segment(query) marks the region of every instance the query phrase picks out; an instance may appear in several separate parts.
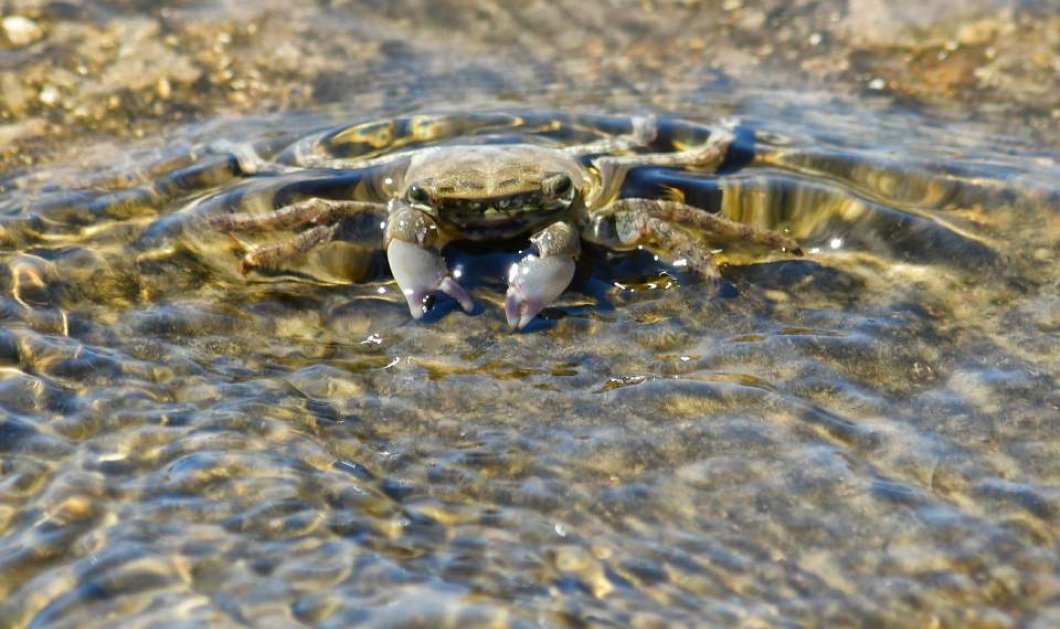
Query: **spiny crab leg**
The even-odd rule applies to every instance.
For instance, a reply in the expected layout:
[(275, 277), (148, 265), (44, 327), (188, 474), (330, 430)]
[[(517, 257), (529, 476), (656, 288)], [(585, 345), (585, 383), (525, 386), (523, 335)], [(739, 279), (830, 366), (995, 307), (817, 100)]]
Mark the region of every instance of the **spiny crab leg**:
[(315, 226), (283, 241), (255, 248), (244, 255), (239, 265), (239, 271), (244, 275), (256, 269), (276, 267), (285, 260), (304, 254), (317, 247), (334, 239), (340, 226), (339, 220), (359, 214), (380, 212), (386, 207), (380, 203), (316, 198), (309, 198), (265, 214), (239, 213), (212, 215), (207, 218), (207, 223), (212, 227), (226, 233), (282, 230), (295, 228), (304, 224), (314, 224)]
[(341, 218), (362, 213), (378, 213), (386, 208), (381, 203), (346, 200), (335, 200), (312, 197), (265, 214), (236, 213), (208, 216), (207, 221), (210, 226), (224, 232), (249, 231), (270, 231), (293, 228), (309, 223), (323, 225), (332, 223)]
[(690, 228), (726, 238), (755, 242), (799, 255), (803, 252), (795, 240), (772, 231), (757, 229), (679, 202), (650, 199), (631, 198), (618, 200), (593, 213), (582, 235), (587, 239), (615, 250), (630, 249), (641, 244), (653, 247), (676, 264), (687, 267), (705, 277), (715, 290), (720, 286), (721, 276), (708, 242), (681, 228)]
[[(673, 153), (650, 153), (631, 155), (602, 155), (593, 159), (592, 163), (598, 174), (601, 185), (587, 200), (588, 207), (600, 207), (618, 196), (627, 172), (634, 168), (649, 166), (672, 168), (689, 168), (704, 172), (714, 172), (723, 162), (730, 146), (735, 139), (734, 133), (725, 129), (718, 128), (713, 130), (707, 140), (703, 144)], [(657, 131), (654, 118), (643, 118), (634, 120), (634, 132), (630, 137), (645, 145), (654, 139)]]
[(330, 225), (320, 225), (304, 231), (291, 238), (271, 245), (267, 245), (255, 248), (244, 255), (238, 267), (241, 274), (245, 275), (254, 270), (275, 268), (285, 260), (294, 257), (304, 255), (316, 247), (333, 240), (338, 232), (339, 224)]
[(540, 257), (530, 254), (512, 266), (509, 275), (509, 288), (506, 295), (505, 313), (508, 324), (513, 329), (520, 330), (527, 326), (542, 309), (553, 302), (569, 286), (575, 271), (575, 260), (580, 252), (580, 242), (578, 232), (568, 223), (560, 222), (551, 225), (532, 236), (530, 240), (537, 247)]
[(438, 253), (441, 243), (435, 222), (423, 212), (406, 206), (399, 206), (392, 210), (388, 219), (385, 232), (385, 247), (392, 274), (407, 302), (411, 316), (417, 320), (422, 318), (427, 309), (426, 298), (435, 291), (444, 293), (454, 298), (465, 312), (471, 312), (475, 306), (472, 298), (450, 275), (442, 257)]
[(804, 254), (798, 242), (791, 238), (771, 230), (757, 228), (696, 207), (675, 201), (651, 199), (629, 198), (615, 201), (606, 208), (617, 213), (631, 213), (635, 216), (650, 217), (671, 223), (699, 229), (709, 234), (729, 239), (756, 243), (775, 249), (789, 252), (798, 255)]

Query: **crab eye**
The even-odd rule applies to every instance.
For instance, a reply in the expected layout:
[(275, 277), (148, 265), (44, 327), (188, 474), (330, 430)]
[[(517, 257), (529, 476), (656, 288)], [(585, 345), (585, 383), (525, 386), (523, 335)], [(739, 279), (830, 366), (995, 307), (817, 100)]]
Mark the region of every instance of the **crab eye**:
[(425, 205), (429, 205), (430, 201), (430, 195), (427, 190), (419, 186), (414, 185), (409, 187), (406, 194), (408, 201), (414, 204)]
[(572, 181), (570, 177), (564, 174), (557, 174), (549, 179), (545, 185), (546, 190), (553, 196), (561, 196), (569, 192), (572, 186)]

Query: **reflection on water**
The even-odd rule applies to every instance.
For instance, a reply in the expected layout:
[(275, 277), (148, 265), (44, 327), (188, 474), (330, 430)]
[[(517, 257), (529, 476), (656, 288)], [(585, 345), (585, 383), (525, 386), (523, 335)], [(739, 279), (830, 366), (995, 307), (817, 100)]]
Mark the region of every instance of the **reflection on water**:
[[(504, 273), (517, 251), (454, 247), (446, 253), (482, 306), (469, 317), (441, 301), (427, 323), (412, 322), (378, 252), (378, 224), (350, 220), (341, 239), (278, 271), (240, 276), (234, 269), (243, 244), (210, 229), (201, 218), (225, 211), (266, 212), (300, 198), (377, 196), (370, 171), (336, 167), (436, 143), (525, 140), (560, 147), (628, 131), (629, 119), (544, 112), (407, 117), (359, 124), (310, 117), (230, 135), (203, 130), (185, 147), (137, 151), (103, 168), (8, 175), (0, 202), (3, 284), (0, 312), (0, 625), (81, 626), (124, 621), (399, 626), (520, 624), (654, 626), (683, 623), (1011, 624), (1056, 604), (1060, 466), (1057, 379), (1060, 169), (1055, 155), (1032, 155), (1012, 145), (992, 156), (968, 151), (956, 127), (901, 135), (902, 121), (838, 113), (800, 120), (766, 119), (750, 108), (727, 123), (740, 138), (722, 175), (654, 167), (633, 170), (622, 193), (679, 198), (756, 226), (786, 231), (805, 244), (803, 259), (718, 242), (729, 296), (711, 299), (702, 282), (639, 253), (588, 252), (573, 288), (525, 334), (508, 334), (503, 313)], [(670, 118), (657, 150), (673, 150), (716, 122)]]

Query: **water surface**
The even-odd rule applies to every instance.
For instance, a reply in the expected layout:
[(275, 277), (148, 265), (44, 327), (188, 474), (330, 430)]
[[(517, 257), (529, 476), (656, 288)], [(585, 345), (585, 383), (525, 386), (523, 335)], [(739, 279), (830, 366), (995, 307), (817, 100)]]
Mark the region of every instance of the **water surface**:
[[(1012, 129), (997, 118), (951, 115), (861, 95), (740, 85), (723, 92), (699, 84), (604, 99), (596, 88), (505, 98), (484, 88), (486, 74), (468, 73), (471, 92), (420, 86), (435, 99), (344, 103), (269, 114), (216, 115), (126, 144), (102, 143), (38, 166), (11, 167), (0, 183), (0, 626), (149, 626), (161, 623), (280, 626), (518, 626), (837, 625), (1048, 626), (1060, 618), (1060, 343), (1060, 154), (1030, 126)], [(413, 322), (379, 254), (379, 226), (364, 220), (343, 224), (343, 239), (275, 271), (241, 276), (235, 267), (243, 247), (282, 236), (231, 238), (208, 228), (204, 216), (231, 211), (267, 212), (304, 195), (365, 195), (361, 171), (335, 168), (290, 169), (294, 148), (325, 129), (359, 140), (332, 150), (377, 155), (412, 146), (494, 139), (565, 145), (621, 132), (631, 115), (650, 111), (671, 125), (726, 125), (741, 139), (722, 174), (645, 167), (631, 172), (625, 193), (684, 198), (735, 219), (788, 233), (805, 244), (802, 258), (731, 243), (715, 243), (730, 290), (714, 298), (703, 281), (642, 253), (587, 252), (573, 287), (525, 333), (509, 333), (503, 316), (504, 270), (517, 254), (511, 247), (450, 249), (480, 307), (468, 317), (443, 299), (425, 322)], [(432, 121), (438, 131), (408, 142), (409, 121)], [(273, 167), (250, 173), (247, 148)]]

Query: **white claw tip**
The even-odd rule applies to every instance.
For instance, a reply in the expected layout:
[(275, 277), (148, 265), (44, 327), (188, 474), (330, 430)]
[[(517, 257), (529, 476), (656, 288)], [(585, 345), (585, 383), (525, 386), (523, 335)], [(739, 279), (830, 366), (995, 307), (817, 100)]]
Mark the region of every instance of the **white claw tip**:
[(515, 330), (522, 330), (533, 320), (541, 309), (543, 305), (534, 303), (519, 296), (514, 289), (509, 289), (506, 297), (505, 308), (506, 319), (510, 329)]
[(426, 294), (416, 294), (411, 291), (407, 291), (405, 295), (410, 314), (414, 320), (421, 320), (427, 310), (426, 303)]

